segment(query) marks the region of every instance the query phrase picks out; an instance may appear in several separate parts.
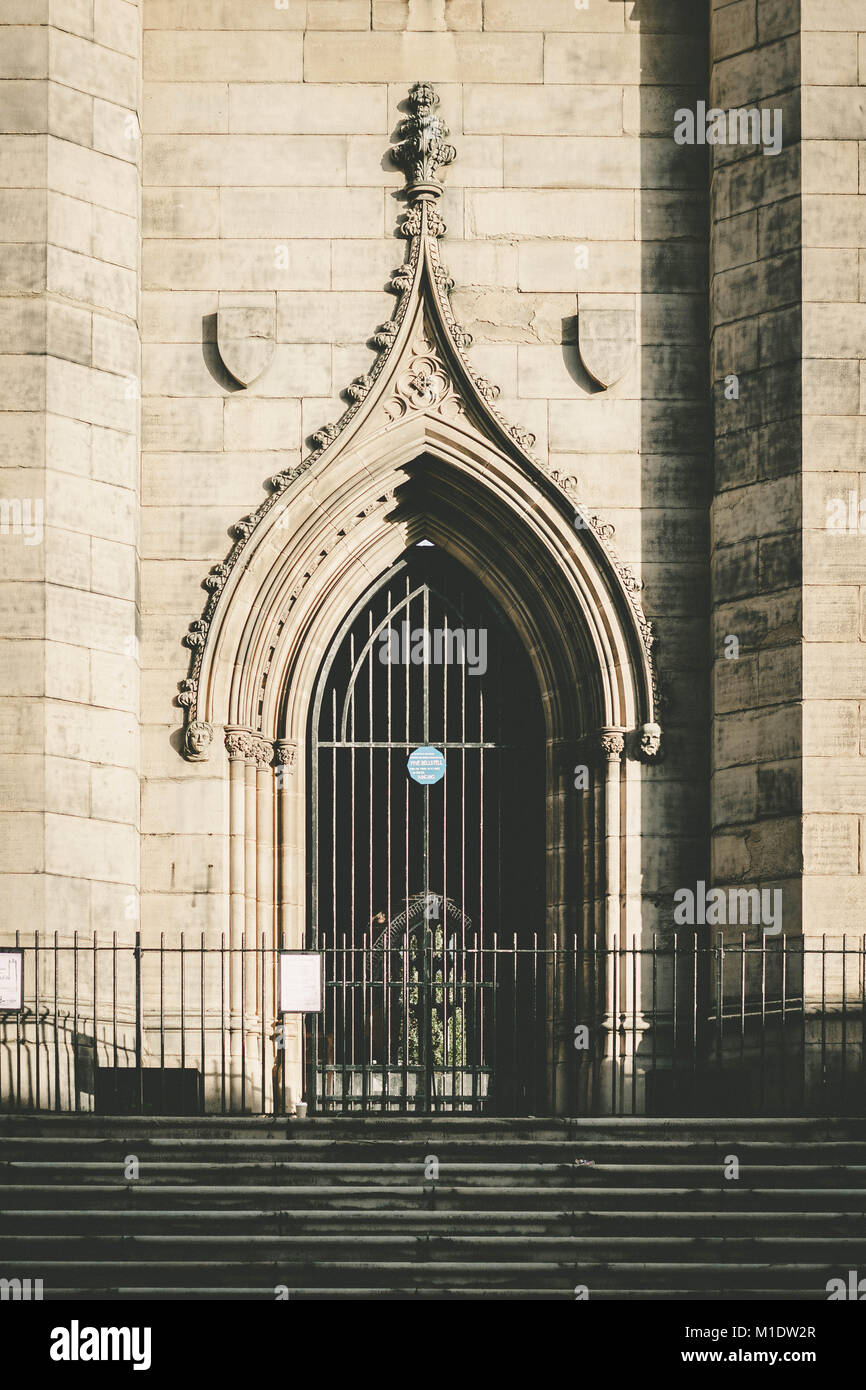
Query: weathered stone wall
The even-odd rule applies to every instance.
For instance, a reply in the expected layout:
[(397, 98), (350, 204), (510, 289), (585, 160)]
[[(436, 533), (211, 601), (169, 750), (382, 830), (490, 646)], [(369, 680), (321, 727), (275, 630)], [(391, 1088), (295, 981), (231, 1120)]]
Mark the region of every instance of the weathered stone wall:
[[(859, 3), (715, 1), (712, 18), (712, 103), (721, 108), (756, 104), (783, 112), (784, 140), (781, 154), (716, 147), (712, 185), (712, 332), (716, 454), (712, 573), (714, 662), (713, 863), (715, 881), (782, 888), (785, 931), (836, 936), (861, 933), (866, 896), (861, 841), (864, 781), (861, 708), (866, 681), (861, 589), (866, 558), (866, 516), (859, 522), (860, 470), (864, 450), (862, 364), (866, 342), (863, 269), (866, 37)], [(739, 377), (739, 398), (725, 398), (729, 374)], [(738, 658), (725, 653), (729, 636), (740, 639)]]
[(0, 929), (14, 931), (129, 933), (137, 926), (139, 787), (137, 534), (139, 446), (139, 168), (140, 14), (137, 0), (2, 0), (0, 15), (0, 202), (0, 718)]
[(866, 512), (863, 474), (866, 457), (866, 181), (866, 13), (862, 5), (843, 0), (831, 5), (802, 0), (803, 614), (803, 859), (803, 916), (809, 932), (862, 937), (866, 915), (866, 868), (863, 835), (866, 789), (864, 718), (866, 687)]
[[(227, 919), (227, 765), (219, 733), (208, 763), (185, 764), (178, 755), (179, 712), (173, 701), (187, 662), (179, 641), (203, 604), (202, 578), (230, 547), (229, 527), (259, 502), (265, 480), (300, 459), (313, 430), (342, 413), (341, 390), (374, 359), (368, 339), (394, 308), (385, 286), (406, 245), (395, 237), (403, 178), (386, 157), (409, 85), (422, 78), (436, 84), (458, 154), (446, 174), (444, 259), (457, 284), (454, 312), (475, 337), (471, 360), (502, 388), (501, 411), (533, 432), (549, 468), (574, 479), (575, 497), (616, 527), (615, 546), (645, 580), (644, 606), (657, 625), (659, 664), (668, 695), (666, 759), (628, 802), (629, 830), (645, 835), (644, 868), (625, 889), (645, 896), (645, 929), (670, 925), (671, 891), (701, 874), (706, 862), (706, 505), (709, 489), (706, 347), (706, 166), (703, 152), (674, 145), (673, 112), (699, 97), (706, 72), (705, 16), (690, 0), (592, 0), (585, 10), (566, 0), (309, 0), (221, 0), (144, 0), (143, 494), (142, 499), (144, 927), (148, 930), (224, 930)], [(276, 303), (277, 347), (269, 370), (246, 391), (231, 388), (214, 349), (214, 315), (228, 297), (250, 305)], [(586, 313), (627, 309), (636, 321), (637, 353), (621, 381), (598, 392), (581, 361), (575, 337), (578, 299)]]
[(711, 330), (715, 423), (715, 498), (712, 510), (713, 684), (713, 877), (719, 885), (746, 884), (783, 889), (783, 930), (797, 932), (800, 926), (802, 661), (800, 144), (799, 139), (800, 38), (798, 4), (713, 2), (711, 25), (712, 70), (709, 105), (723, 110), (756, 107), (782, 112), (782, 149), (765, 155), (763, 145), (714, 145), (711, 193)]

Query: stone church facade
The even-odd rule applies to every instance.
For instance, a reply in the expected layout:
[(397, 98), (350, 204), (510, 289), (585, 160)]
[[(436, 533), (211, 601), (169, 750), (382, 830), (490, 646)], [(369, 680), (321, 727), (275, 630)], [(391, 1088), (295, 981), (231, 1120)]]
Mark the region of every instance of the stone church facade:
[[(396, 830), (346, 832), (329, 847), (317, 749), (338, 746), (313, 727), (338, 638), (385, 582), (426, 541), (491, 599), (525, 656), (537, 688), (540, 865), (532, 926), (543, 947), (649, 950), (683, 924), (736, 943), (743, 934), (852, 941), (853, 961), (803, 965), (800, 1004), (816, 1017), (863, 988), (866, 655), (859, 489), (865, 448), (866, 23), (859, 0), (587, 0), (0, 0), (3, 94), (0, 142), (0, 781), (2, 944), (97, 942), (106, 950), (197, 948), (230, 954), (198, 1022), (221, 1039), (223, 1079), (255, 1109), (305, 1092), (299, 1015), (276, 1031), (275, 950), (315, 947), (316, 884), (330, 871), (335, 904), (347, 856), (390, 854)], [(569, 1070), (575, 1024), (591, 1014), (602, 1063), (618, 1027), (632, 1059), (657, 1010), (656, 979), (631, 966), (569, 977), (577, 1014), (548, 973), (543, 1051), (548, 1082)], [(160, 1053), (156, 956), (115, 999), (112, 1037), (148, 1067), (179, 1065), (177, 1027)], [(45, 1094), (69, 1104), (51, 1049), (75, 1055), (81, 1030), (68, 1024), (72, 985), (55, 949), (41, 1040), (27, 1023), (14, 1044), (45, 1049)], [(675, 903), (717, 888), (722, 902), (780, 904), (771, 922), (717, 913), (676, 918)], [(746, 113), (737, 142), (706, 143), (706, 108)], [(111, 1064), (106, 1020), (82, 983), (96, 1066)], [(548, 1102), (563, 1109), (609, 1093), (598, 1070), (591, 1084)], [(410, 879), (406, 849), (405, 896), (382, 919), (442, 884)], [(4, 1024), (4, 1085), (14, 1070), (10, 1014)], [(760, 115), (774, 113), (781, 145), (769, 149)], [(353, 910), (352, 926), (378, 920), (369, 870), (370, 911)], [(691, 137), (674, 137), (683, 111), (696, 113)], [(401, 749), (447, 740), (408, 735)]]

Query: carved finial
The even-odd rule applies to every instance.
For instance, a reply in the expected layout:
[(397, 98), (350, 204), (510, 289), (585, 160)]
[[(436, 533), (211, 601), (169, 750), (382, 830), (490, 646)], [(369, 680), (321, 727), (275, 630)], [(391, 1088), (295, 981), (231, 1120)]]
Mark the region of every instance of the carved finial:
[(407, 100), (413, 115), (401, 121), (398, 131), (402, 141), (391, 151), (394, 161), (405, 173), (407, 181), (406, 191), (410, 202), (438, 198), (443, 190), (437, 178), (437, 170), (451, 163), (456, 157), (456, 147), (446, 143), (450, 132), (442, 117), (436, 114), (439, 98), (430, 83), (418, 82), (411, 89)]

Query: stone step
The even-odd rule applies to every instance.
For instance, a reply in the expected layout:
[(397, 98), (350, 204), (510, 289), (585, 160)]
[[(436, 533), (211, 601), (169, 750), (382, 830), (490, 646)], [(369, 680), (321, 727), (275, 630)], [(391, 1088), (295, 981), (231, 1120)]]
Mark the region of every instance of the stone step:
[(831, 1212), (839, 1210), (855, 1217), (866, 1211), (866, 1188), (753, 1188), (731, 1183), (695, 1188), (599, 1186), (582, 1190), (573, 1186), (526, 1187), (436, 1184), (366, 1185), (194, 1185), (149, 1184), (117, 1182), (113, 1184), (71, 1185), (14, 1184), (0, 1188), (3, 1210), (8, 1213), (38, 1206), (56, 1212), (110, 1208), (123, 1212), (158, 1209), (232, 1211), (249, 1209), (253, 1202), (258, 1208), (285, 1209), (289, 1202), (294, 1210), (319, 1209), (350, 1210), (414, 1209), (493, 1210), (622, 1210), (670, 1212), (686, 1209), (705, 1213), (723, 1208), (750, 1213), (775, 1210), (788, 1211), (793, 1203), (798, 1211)]
[(431, 1153), (441, 1161), (456, 1162), (470, 1157), (474, 1162), (570, 1163), (580, 1158), (606, 1164), (651, 1163), (668, 1165), (724, 1162), (730, 1152), (735, 1152), (741, 1165), (779, 1164), (795, 1155), (798, 1163), (823, 1164), (849, 1163), (866, 1166), (866, 1141), (803, 1139), (793, 1148), (789, 1142), (762, 1140), (741, 1141), (728, 1135), (724, 1142), (595, 1139), (592, 1143), (577, 1143), (571, 1139), (526, 1140), (503, 1137), (497, 1140), (447, 1137), (438, 1143), (420, 1143), (415, 1139), (330, 1139), (305, 1135), (297, 1139), (217, 1138), (167, 1138), (153, 1135), (139, 1136), (124, 1143), (114, 1138), (73, 1136), (63, 1141), (57, 1137), (2, 1136), (0, 1143), (5, 1162), (77, 1164), (99, 1162), (122, 1163), (129, 1152), (146, 1162), (269, 1163), (282, 1160), (343, 1163), (350, 1159), (381, 1163), (423, 1163)]
[(300, 1137), (355, 1140), (415, 1138), (425, 1143), (432, 1138), (488, 1138), (556, 1140), (597, 1139), (652, 1141), (675, 1139), (690, 1142), (730, 1143), (732, 1133), (742, 1143), (763, 1138), (775, 1142), (799, 1142), (808, 1138), (866, 1142), (866, 1119), (818, 1117), (796, 1118), (725, 1117), (708, 1119), (629, 1116), (590, 1118), (558, 1118), (457, 1116), (309, 1116), (303, 1122), (282, 1117), (208, 1116), (202, 1117), (106, 1116), (24, 1112), (0, 1115), (0, 1136), (111, 1138), (124, 1142), (138, 1135), (165, 1138), (283, 1139)]
[[(481, 1287), (467, 1288), (455, 1280), (453, 1287), (418, 1284), (407, 1290), (399, 1287), (292, 1287), (290, 1294), (291, 1301), (513, 1301), (576, 1301), (573, 1288)], [(274, 1287), (188, 1286), (179, 1284), (174, 1286), (103, 1288), (70, 1288), (44, 1289), (44, 1301), (109, 1302), (200, 1301), (275, 1301)], [(663, 1301), (716, 1302), (720, 1290), (650, 1286), (645, 1288), (593, 1288), (591, 1301)], [(736, 1289), (736, 1301), (778, 1302), (825, 1301), (826, 1290), (761, 1287)]]
[[(93, 1298), (275, 1298), (278, 1285), (302, 1300), (513, 1298), (574, 1301), (576, 1285), (587, 1285), (591, 1297), (760, 1300), (825, 1299), (827, 1282), (861, 1266), (866, 1248), (866, 1123), (805, 1121), (494, 1120), (486, 1117), (314, 1118), (302, 1122), (232, 1117), (161, 1121), (39, 1115), (0, 1118), (0, 1276), (42, 1279), (46, 1297)], [(740, 1161), (738, 1180), (723, 1176), (731, 1153)], [(140, 1161), (138, 1180), (123, 1176), (130, 1154)], [(424, 1178), (431, 1154), (439, 1161), (437, 1181)]]
[(64, 1288), (75, 1298), (77, 1291), (189, 1286), (272, 1289), (282, 1286), (323, 1290), (334, 1288), (412, 1290), (421, 1287), (456, 1289), (512, 1287), (568, 1290), (573, 1299), (575, 1286), (587, 1286), (591, 1297), (599, 1290), (627, 1286), (636, 1290), (685, 1288), (739, 1296), (740, 1289), (774, 1289), (785, 1299), (791, 1289), (826, 1299), (827, 1282), (845, 1273), (834, 1260), (789, 1260), (770, 1266), (763, 1260), (719, 1262), (715, 1258), (691, 1261), (622, 1259), (614, 1263), (581, 1257), (539, 1261), (448, 1259), (437, 1260), (364, 1258), (362, 1249), (353, 1260), (246, 1261), (241, 1268), (236, 1260), (183, 1261), (157, 1260), (17, 1260), (6, 1265), (4, 1278), (43, 1278), (45, 1290)]
[(250, 1264), (311, 1265), (359, 1258), (362, 1254), (374, 1264), (413, 1261), (432, 1263), (448, 1261), (536, 1263), (548, 1261), (573, 1265), (589, 1262), (620, 1263), (634, 1259), (658, 1263), (685, 1263), (713, 1260), (721, 1267), (736, 1262), (773, 1265), (790, 1261), (831, 1262), (853, 1269), (864, 1252), (863, 1235), (715, 1235), (688, 1236), (584, 1234), (572, 1235), (402, 1234), (291, 1234), (278, 1236), (158, 1234), (108, 1235), (93, 1232), (81, 1235), (0, 1235), (0, 1267), (14, 1270), (21, 1261), (123, 1261), (129, 1265), (157, 1260), (186, 1264), (227, 1261), (242, 1267)]
[[(220, 1163), (207, 1160), (142, 1160), (138, 1185), (191, 1182), (250, 1184), (279, 1181), (287, 1186), (348, 1183), (373, 1186), (405, 1183), (415, 1185), (424, 1177), (424, 1161), (391, 1162), (299, 1161), (276, 1155), (271, 1162), (243, 1161)], [(601, 1185), (644, 1186), (714, 1185), (724, 1173), (721, 1159), (713, 1163), (598, 1163), (585, 1167), (571, 1161), (557, 1163), (515, 1162), (479, 1163), (439, 1162), (439, 1179), (461, 1184), (591, 1187)], [(831, 1163), (784, 1163), (780, 1160), (741, 1168), (738, 1183), (758, 1182), (764, 1186), (866, 1186), (866, 1164)], [(116, 1177), (123, 1182), (124, 1156), (113, 1161), (77, 1162), (12, 1161), (0, 1163), (0, 1195), (6, 1184), (21, 1185), (28, 1177), (42, 1184), (83, 1185)]]
[(742, 1211), (698, 1211), (563, 1210), (542, 1211), (508, 1210), (373, 1209), (295, 1210), (284, 1209), (198, 1210), (156, 1208), (150, 1211), (97, 1209), (88, 1211), (28, 1210), (0, 1212), (0, 1242), (12, 1237), (38, 1241), (59, 1236), (120, 1238), (152, 1234), (202, 1236), (276, 1236), (339, 1235), (354, 1239), (376, 1234), (451, 1235), (579, 1236), (702, 1237), (804, 1236), (866, 1238), (866, 1212)]

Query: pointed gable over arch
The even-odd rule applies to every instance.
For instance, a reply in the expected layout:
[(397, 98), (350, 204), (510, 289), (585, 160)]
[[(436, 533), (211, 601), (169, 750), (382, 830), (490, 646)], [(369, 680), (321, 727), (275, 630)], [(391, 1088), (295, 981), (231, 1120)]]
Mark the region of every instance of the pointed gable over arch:
[[(414, 85), (393, 158), (406, 171), (408, 208), (399, 228), (409, 245), (389, 284), (398, 297), (394, 315), (372, 335), (378, 354), (370, 369), (346, 386), (347, 409), (312, 435), (313, 450), (297, 467), (274, 476), (268, 496), (234, 527), (235, 542), (228, 556), (203, 579), (209, 598), (184, 639), (192, 651), (189, 674), (181, 683), (178, 701), (186, 713), (184, 753), (197, 761), (208, 754), (202, 731), (215, 724), (240, 726), (274, 739), (285, 731), (286, 700), (274, 692), (319, 654), (336, 593), (345, 608), (422, 530), (463, 558), (492, 587), (512, 589), (512, 608), (537, 608), (550, 604), (569, 615), (558, 641), (569, 644), (569, 620), (580, 660), (594, 668), (595, 692), (576, 717), (581, 725), (627, 729), (659, 723), (659, 703), (651, 627), (641, 608), (639, 580), (617, 558), (610, 543), (613, 528), (588, 513), (574, 493), (574, 480), (558, 477), (534, 452), (535, 436), (505, 419), (497, 407), (498, 388), (475, 370), (468, 354), (472, 336), (456, 321), (450, 299), (453, 283), (439, 252), (446, 229), (438, 204), (443, 190), (437, 172), (456, 157), (430, 84)], [(523, 636), (542, 664), (545, 624), (527, 621)]]

